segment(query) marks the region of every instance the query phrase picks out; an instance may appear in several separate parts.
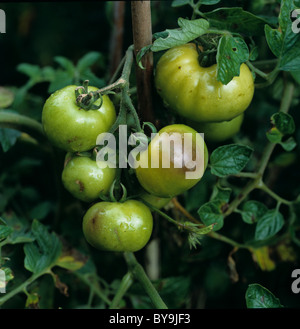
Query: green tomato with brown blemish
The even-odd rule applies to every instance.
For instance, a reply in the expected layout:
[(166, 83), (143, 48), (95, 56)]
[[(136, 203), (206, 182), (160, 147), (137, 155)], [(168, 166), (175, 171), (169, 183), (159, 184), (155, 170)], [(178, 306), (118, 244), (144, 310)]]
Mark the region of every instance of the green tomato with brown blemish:
[(152, 195), (164, 198), (171, 198), (186, 191), (198, 183), (201, 179), (206, 169), (208, 161), (208, 151), (205, 143), (201, 135), (191, 127), (183, 124), (174, 124), (165, 127), (160, 130), (150, 142), (146, 150), (142, 151), (136, 165), (136, 176), (142, 188)]
[(151, 236), (153, 228), (153, 219), (152, 214), (148, 207), (141, 202), (136, 200), (128, 200), (123, 202), (98, 202), (88, 209), (85, 215), (84, 215), (82, 227), (84, 236), (88, 243), (97, 249), (106, 251), (125, 252), (135, 252), (143, 248), (148, 242)]
[(66, 157), (65, 166), (62, 173), (62, 181), (65, 188), (76, 198), (85, 202), (92, 202), (99, 198), (100, 194), (108, 194), (110, 188), (116, 176), (116, 168), (104, 167), (106, 168), (100, 168), (95, 160), (87, 156), (72, 156), (68, 153)]

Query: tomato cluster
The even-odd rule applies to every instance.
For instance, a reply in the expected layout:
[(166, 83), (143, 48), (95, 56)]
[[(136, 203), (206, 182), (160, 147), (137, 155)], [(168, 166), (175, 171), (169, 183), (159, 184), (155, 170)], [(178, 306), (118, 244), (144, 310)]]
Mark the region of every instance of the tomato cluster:
[[(120, 170), (128, 169), (112, 167), (102, 159), (100, 164), (97, 158), (97, 139), (100, 134), (108, 132), (121, 116), (117, 117), (114, 104), (107, 95), (100, 95), (96, 87), (86, 87), (67, 86), (53, 93), (45, 103), (42, 115), (42, 122), (45, 133), (53, 145), (67, 152), (61, 178), (64, 186), (74, 197), (91, 205), (83, 218), (83, 233), (87, 241), (94, 247), (102, 250), (119, 251), (137, 251), (144, 247), (151, 237), (153, 225), (152, 210), (164, 207), (172, 198), (185, 192), (200, 181), (208, 165), (208, 150), (202, 134), (210, 141), (219, 142), (232, 137), (238, 132), (243, 121), (244, 113), (252, 100), (254, 89), (253, 77), (247, 66), (243, 63), (240, 68), (240, 75), (224, 86), (216, 77), (216, 65), (201, 67), (198, 61), (198, 53), (194, 44), (188, 44), (176, 47), (165, 52), (157, 63), (155, 81), (158, 94), (163, 98), (165, 105), (185, 119), (185, 124), (173, 124), (163, 127), (139, 153), (135, 160), (134, 167), (136, 186), (135, 192), (140, 191), (138, 200), (134, 200), (125, 193), (118, 201), (114, 196), (115, 184), (127, 189), (121, 182)], [(86, 93), (79, 94), (79, 87)]]
[[(166, 205), (175, 196), (194, 186), (201, 178), (207, 165), (208, 157), (207, 149), (203, 139), (193, 128), (185, 125), (170, 125), (163, 128), (149, 144), (147, 149), (140, 153), (139, 161), (140, 165), (135, 171), (138, 185), (137, 190), (140, 190), (139, 200), (133, 200), (125, 197), (118, 201), (114, 197), (113, 192), (119, 169), (100, 163), (97, 157), (97, 139), (98, 135), (109, 131), (117, 118), (114, 104), (106, 94), (94, 102), (95, 107), (91, 109), (82, 108), (78, 102), (78, 96), (75, 97), (76, 86), (68, 86), (51, 94), (45, 103), (42, 115), (42, 122), (45, 133), (53, 145), (67, 152), (61, 177), (64, 187), (74, 197), (90, 205), (83, 218), (82, 229), (85, 237), (89, 244), (100, 250), (118, 251), (136, 251), (142, 249), (148, 242), (152, 234), (153, 222), (152, 213), (148, 206), (160, 209)], [(170, 166), (165, 169), (162, 162), (154, 157), (163, 157), (167, 152), (162, 152), (161, 143), (174, 137), (175, 144), (168, 150)], [(190, 149), (184, 148), (184, 136), (187, 132), (190, 137)], [(197, 170), (197, 177), (187, 180), (185, 176)], [(151, 160), (158, 160), (158, 167), (152, 169)], [(158, 152), (151, 154), (152, 146), (156, 148)], [(97, 87), (89, 87), (89, 91), (97, 91)], [(188, 167), (191, 162), (194, 167)], [(145, 164), (150, 166), (145, 169)]]

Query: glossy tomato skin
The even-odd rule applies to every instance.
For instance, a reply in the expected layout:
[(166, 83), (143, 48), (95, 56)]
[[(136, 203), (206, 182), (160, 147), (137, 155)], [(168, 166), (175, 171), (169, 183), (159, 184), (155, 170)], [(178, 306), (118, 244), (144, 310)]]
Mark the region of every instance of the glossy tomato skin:
[[(70, 152), (76, 152), (87, 151), (93, 148), (96, 144), (97, 135), (108, 131), (116, 119), (116, 113), (114, 105), (106, 94), (103, 97), (103, 103), (100, 109), (96, 110), (85, 110), (78, 107), (76, 103), (75, 93), (76, 85), (70, 85), (59, 90), (50, 95), (44, 105), (42, 115), (42, 122), (44, 131), (51, 143), (57, 147)], [(96, 91), (97, 87), (89, 87), (89, 91)], [(100, 104), (100, 98), (95, 102), (95, 106)]]
[(244, 113), (243, 113), (229, 121), (205, 123), (196, 122), (192, 121), (187, 121), (188, 124), (200, 133), (204, 133), (204, 140), (217, 143), (225, 141), (235, 136), (239, 132), (243, 122), (244, 117)]
[(100, 202), (93, 205), (86, 213), (83, 219), (83, 233), (88, 243), (97, 249), (101, 250), (121, 252), (135, 252), (143, 248), (147, 243), (151, 237), (153, 226), (153, 218), (150, 209), (142, 203), (136, 200), (128, 200), (122, 203), (118, 202)]
[(65, 166), (62, 172), (62, 181), (65, 188), (76, 198), (82, 201), (87, 202), (91, 202), (99, 198), (100, 193), (107, 194), (116, 176), (116, 169), (107, 167), (105, 168), (99, 168), (96, 161), (86, 156), (73, 156), (67, 155), (68, 158), (66, 159)]
[[(174, 124), (162, 128), (150, 142), (147, 149), (140, 154), (139, 166), (136, 169), (136, 175), (139, 182), (144, 189), (152, 195), (163, 198), (171, 198), (184, 192), (192, 187), (199, 182), (203, 175), (207, 166), (208, 160), (208, 151), (205, 143), (201, 135), (197, 133), (194, 129), (186, 125), (180, 124)], [(173, 138), (175, 135), (176, 137), (170, 153), (163, 145)], [(184, 138), (192, 139), (192, 149), (184, 148)], [(169, 168), (162, 163), (167, 158), (168, 152), (170, 155)], [(195, 164), (195, 168), (186, 165), (192, 163), (196, 159)], [(157, 165), (153, 165), (153, 160)], [(188, 134), (186, 138), (184, 134)]]
[(207, 67), (200, 67), (198, 60), (198, 54), (194, 44), (186, 44), (169, 49), (164, 53), (157, 63), (155, 75), (155, 83), (157, 91), (164, 101), (165, 105), (181, 116), (185, 118), (200, 122), (217, 122), (230, 120), (242, 113), (247, 109), (251, 102), (254, 92), (254, 80), (251, 72), (246, 64), (242, 64), (240, 68), (240, 75), (232, 79), (227, 85), (223, 85), (221, 82), (217, 81), (217, 64)]
[(167, 198), (164, 198), (153, 195), (148, 193), (149, 192), (144, 191), (140, 196), (141, 199), (147, 202), (154, 207), (158, 209), (160, 209), (166, 206), (172, 199), (171, 197)]

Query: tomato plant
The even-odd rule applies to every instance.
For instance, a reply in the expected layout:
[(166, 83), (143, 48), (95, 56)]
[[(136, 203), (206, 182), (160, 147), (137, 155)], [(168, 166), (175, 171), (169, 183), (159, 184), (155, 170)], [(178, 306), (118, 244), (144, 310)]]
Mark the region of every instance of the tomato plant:
[[(300, 229), (299, 148), (300, 52), (299, 1), (201, 0), (175, 0), (169, 1), (96, 2), (88, 5), (82, 2), (62, 3), (58, 9), (55, 3), (19, 3), (17, 11), (14, 2), (1, 4), (1, 13), (6, 13), (7, 33), (0, 33), (1, 60), (0, 93), (0, 309), (16, 308), (69, 309), (113, 309), (112, 316), (141, 309), (183, 309), (186, 315), (193, 309), (280, 308), (299, 308)], [(104, 321), (104, 327), (117, 319), (99, 316), (96, 321)]]

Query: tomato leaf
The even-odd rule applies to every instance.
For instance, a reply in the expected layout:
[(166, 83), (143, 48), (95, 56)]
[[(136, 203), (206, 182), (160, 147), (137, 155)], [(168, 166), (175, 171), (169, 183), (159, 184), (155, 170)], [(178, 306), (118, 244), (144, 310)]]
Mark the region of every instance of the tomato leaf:
[(253, 151), (250, 147), (242, 145), (234, 144), (230, 144), (219, 147), (213, 151), (210, 157), (211, 173), (215, 175), (220, 177), (224, 177), (228, 175), (233, 175), (239, 173), (246, 165), (250, 158)]
[(213, 5), (218, 3), (222, 0), (199, 0), (199, 2), (203, 5)]
[(51, 211), (53, 208), (53, 204), (49, 201), (45, 201), (38, 204), (32, 209), (31, 208), (30, 214), (31, 218), (41, 220), (45, 218)]
[(250, 284), (248, 287), (245, 295), (247, 308), (281, 308), (283, 307), (280, 302), (279, 299), (274, 296), (269, 290), (262, 286), (258, 284)]
[(32, 79), (36, 79), (35, 78), (40, 76), (41, 69), (38, 65), (34, 65), (26, 63), (22, 63), (17, 66), (17, 71), (18, 71), (26, 75)]
[(29, 228), (26, 222), (23, 221), (14, 216), (10, 216), (7, 214), (5, 214), (5, 220), (7, 224), (7, 225), (13, 229), (9, 235), (8, 234), (6, 244), (11, 244), (26, 243), (34, 241), (34, 237), (32, 235), (31, 231), (28, 230)]
[(0, 143), (2, 147), (3, 151), (3, 152), (7, 152), (12, 146), (14, 146), (17, 141), (17, 139), (21, 136), (21, 132), (18, 131), (14, 129), (6, 128), (0, 128)]
[(0, 225), (0, 241), (6, 239), (13, 231), (14, 230), (10, 227), (6, 225)]
[(212, 196), (211, 199), (217, 199), (221, 200), (225, 202), (229, 202), (230, 197), (232, 190), (231, 188), (227, 187), (223, 187), (215, 185), (213, 188)]
[(170, 30), (168, 29), (161, 34), (157, 35), (157, 34), (153, 36), (158, 38), (154, 42), (151, 49), (154, 52), (165, 50), (177, 46), (182, 45), (189, 42), (206, 33), (209, 27), (209, 24), (207, 20), (203, 19), (190, 20), (182, 18), (179, 18), (178, 21), (179, 29), (174, 29)]
[(282, 215), (278, 210), (274, 209), (275, 210), (269, 210), (258, 220), (255, 231), (255, 240), (264, 240), (269, 238), (273, 236), (280, 231), (284, 224), (284, 219)]
[(191, 3), (191, 0), (174, 0), (171, 5), (174, 8), (183, 6)]
[(56, 62), (70, 74), (73, 75), (75, 70), (75, 67), (73, 63), (68, 58), (61, 56), (55, 56), (54, 58), (55, 62)]
[(268, 208), (262, 203), (254, 200), (250, 200), (250, 201), (245, 202), (242, 208), (242, 211), (239, 211), (241, 215), (244, 222), (250, 224), (252, 224), (258, 221), (268, 210)]
[(264, 25), (270, 23), (270, 19), (266, 17), (262, 18), (242, 9), (243, 8), (237, 7), (232, 8), (219, 8), (210, 12), (204, 14), (208, 20), (211, 26), (215, 27), (222, 30), (227, 30), (232, 32), (236, 32), (247, 36), (262, 35), (264, 34)]
[(300, 85), (300, 71), (295, 71), (291, 72), (291, 74), (295, 81)]
[(247, 45), (243, 39), (238, 37), (233, 37), (229, 35), (224, 35), (219, 42), (217, 54), (217, 79), (225, 85), (229, 83), (232, 80), (234, 76), (239, 76), (240, 72), (240, 65), (248, 60), (250, 55), (249, 50)]
[[(174, 0), (171, 5), (173, 7), (180, 7), (188, 4), (192, 4), (192, 0)], [(198, 0), (198, 2), (196, 3), (203, 5), (213, 5), (218, 3), (222, 0)]]
[(86, 264), (88, 257), (85, 256), (75, 249), (69, 249), (65, 251), (64, 251), (57, 260), (56, 263), (57, 266), (73, 271), (79, 270), (81, 268)]
[(271, 118), (271, 122), (273, 126), (269, 131), (267, 131), (266, 135), (269, 141), (273, 143), (280, 144), (283, 148), (283, 149), (287, 151), (292, 151), (290, 150), (294, 149), (297, 144), (294, 138), (292, 137), (289, 138), (285, 140), (283, 140), (284, 137), (293, 134), (295, 131), (295, 125), (293, 117), (286, 113), (282, 112), (279, 112), (274, 114)]
[(25, 255), (24, 265), (26, 269), (34, 273), (40, 273), (52, 267), (55, 263), (61, 253), (61, 245), (60, 241), (57, 236), (53, 233), (49, 233), (47, 227), (42, 224), (37, 220), (33, 220), (31, 229), (33, 234), (35, 238), (35, 241), (24, 245), (24, 249)]
[(291, 14), (296, 18), (299, 14), (292, 0), (286, 0), (281, 2), (281, 7), (279, 17), (279, 24), (278, 28), (273, 29), (268, 25), (265, 26), (265, 34), (268, 45), (271, 50), (275, 56), (279, 58), (278, 68), (279, 70), (288, 71), (298, 71), (300, 64), (300, 34), (298, 30), (297, 24), (299, 24), (298, 17), (293, 23), (290, 16)]
[(294, 133), (295, 131), (295, 125), (294, 120), (292, 116), (286, 113), (282, 112), (278, 112), (273, 115), (272, 114), (271, 121), (278, 129), (283, 135), (289, 135)]
[(267, 131), (266, 135), (268, 139), (271, 143), (280, 143), (282, 139), (283, 135), (282, 134), (276, 127), (272, 127), (269, 131)]
[(55, 77), (51, 82), (48, 88), (48, 92), (51, 93), (55, 92), (55, 91), (73, 83), (73, 74), (66, 71), (64, 71), (58, 70), (55, 75)]
[(286, 140), (280, 143), (280, 144), (285, 151), (289, 152), (293, 150), (297, 145), (297, 143), (293, 137), (291, 137)]
[(90, 68), (90, 67), (98, 62), (102, 61), (103, 62), (102, 54), (99, 52), (93, 51), (86, 54), (81, 58), (78, 60), (76, 68), (78, 69), (80, 73), (82, 73), (86, 70)]
[(202, 221), (207, 227), (211, 227), (212, 224), (213, 226), (213, 232), (222, 228), (224, 224), (224, 220), (222, 208), (227, 203), (219, 199), (216, 200), (210, 201), (206, 203), (199, 208), (198, 213)]

